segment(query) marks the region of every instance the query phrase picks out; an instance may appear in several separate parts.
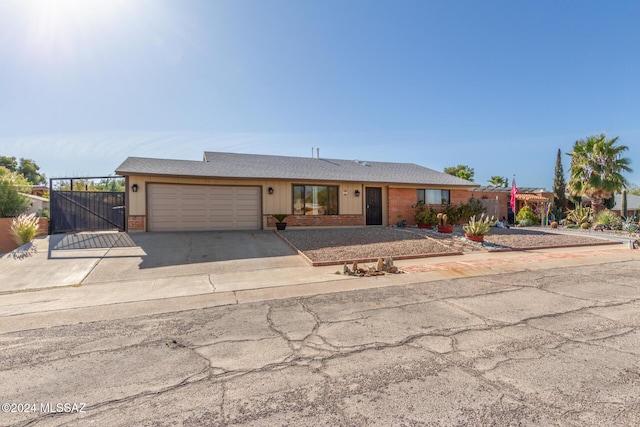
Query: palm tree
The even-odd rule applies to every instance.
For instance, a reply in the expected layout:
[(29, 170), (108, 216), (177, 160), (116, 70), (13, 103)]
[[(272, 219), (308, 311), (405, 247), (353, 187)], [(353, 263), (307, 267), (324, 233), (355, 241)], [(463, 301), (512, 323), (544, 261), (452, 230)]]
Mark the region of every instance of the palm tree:
[(487, 181), (489, 182), (491, 187), (507, 187), (508, 185), (508, 181), (506, 177), (498, 176), (493, 176)]
[(602, 210), (607, 199), (627, 186), (627, 182), (621, 173), (633, 171), (629, 166), (631, 160), (620, 155), (629, 148), (624, 145), (615, 146), (618, 137), (607, 140), (604, 133), (600, 135), (595, 135), (575, 142), (573, 149), (568, 155), (572, 157), (570, 171), (569, 189), (572, 195), (577, 196), (587, 195), (591, 199), (594, 212), (596, 213)]

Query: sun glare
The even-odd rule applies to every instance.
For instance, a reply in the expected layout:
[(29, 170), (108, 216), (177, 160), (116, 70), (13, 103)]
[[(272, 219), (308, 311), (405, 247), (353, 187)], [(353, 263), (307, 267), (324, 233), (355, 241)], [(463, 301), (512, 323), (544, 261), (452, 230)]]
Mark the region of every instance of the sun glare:
[(90, 50), (90, 45), (98, 37), (107, 37), (124, 13), (128, 4), (135, 3), (122, 0), (34, 0), (25, 2), (28, 8), (28, 29), (27, 48), (28, 54), (48, 62), (52, 61), (57, 62), (76, 59)]

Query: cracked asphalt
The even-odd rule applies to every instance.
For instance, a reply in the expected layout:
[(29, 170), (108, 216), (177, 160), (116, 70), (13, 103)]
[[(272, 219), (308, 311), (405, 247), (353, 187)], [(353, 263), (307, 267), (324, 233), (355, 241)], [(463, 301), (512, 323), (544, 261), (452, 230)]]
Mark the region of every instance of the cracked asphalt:
[(0, 335), (0, 378), (2, 403), (69, 403), (86, 403), (82, 413), (0, 413), (0, 425), (39, 426), (155, 426), (170, 425), (307, 426), (526, 425), (573, 426), (640, 426), (640, 260), (621, 262), (446, 280), (243, 304), (13, 332)]

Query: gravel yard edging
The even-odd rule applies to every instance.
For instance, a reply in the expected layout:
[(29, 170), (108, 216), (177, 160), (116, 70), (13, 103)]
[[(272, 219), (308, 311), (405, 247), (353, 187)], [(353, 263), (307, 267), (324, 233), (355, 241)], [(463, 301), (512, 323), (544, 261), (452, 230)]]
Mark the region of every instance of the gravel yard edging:
[[(328, 261), (313, 261), (275, 229), (272, 231), (289, 246), (301, 256), (306, 262), (312, 266), (325, 266), (351, 264), (354, 262), (362, 263), (373, 262), (377, 262), (379, 257), (377, 258), (366, 258), (352, 259)], [(463, 252), (459, 251), (453, 252), (433, 253), (423, 254), (403, 255), (393, 256), (393, 260), (401, 260), (414, 259), (438, 257), (444, 256), (463, 255)]]
[(518, 251), (539, 250), (550, 249), (565, 248), (586, 247), (593, 246), (616, 245), (620, 245), (622, 242), (610, 241), (602, 241), (604, 242), (588, 243), (581, 243), (561, 245), (536, 246), (528, 247), (517, 247), (495, 248), (486, 248), (487, 252), (514, 252)]

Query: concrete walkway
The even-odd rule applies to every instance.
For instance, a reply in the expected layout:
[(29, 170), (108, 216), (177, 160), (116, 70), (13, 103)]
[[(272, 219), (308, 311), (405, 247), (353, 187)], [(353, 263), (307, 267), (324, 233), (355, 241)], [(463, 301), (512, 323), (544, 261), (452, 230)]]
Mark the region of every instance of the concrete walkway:
[(48, 237), (36, 240), (33, 248), (24, 248), (0, 259), (0, 316), (5, 318), (0, 325), (0, 333), (32, 327), (52, 326), (118, 318), (128, 315), (153, 314), (247, 302), (305, 296), (372, 288), (430, 282), (446, 279), (481, 276), (640, 259), (640, 251), (628, 249), (628, 245), (552, 249), (496, 253), (480, 252), (456, 256), (407, 260), (395, 262), (406, 274), (360, 278), (344, 276), (338, 266), (311, 267), (291, 252), (281, 248), (271, 248), (271, 236), (259, 234), (257, 238), (269, 249), (271, 256), (260, 257), (247, 255), (231, 257), (215, 261), (201, 260), (203, 254), (212, 252), (211, 248), (194, 248), (192, 241), (188, 255), (182, 254), (183, 262), (172, 258), (172, 244), (168, 244), (164, 251), (155, 253), (155, 259), (145, 252), (154, 252), (153, 246), (138, 245), (124, 237), (108, 248), (93, 247), (79, 250), (72, 241), (66, 243), (72, 247), (63, 251), (52, 251), (60, 242), (51, 242)]

